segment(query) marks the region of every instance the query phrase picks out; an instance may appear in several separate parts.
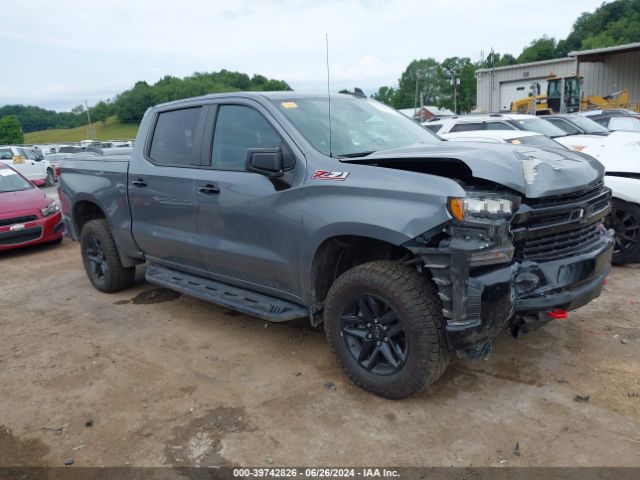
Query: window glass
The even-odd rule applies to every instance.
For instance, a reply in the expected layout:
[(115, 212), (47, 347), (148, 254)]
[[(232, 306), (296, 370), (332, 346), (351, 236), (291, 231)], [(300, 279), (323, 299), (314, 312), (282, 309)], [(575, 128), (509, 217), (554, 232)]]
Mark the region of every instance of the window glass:
[(640, 119), (632, 117), (611, 117), (609, 124), (609, 128), (612, 130), (636, 131), (640, 131)]
[(164, 165), (186, 165), (199, 164), (199, 159), (194, 157), (195, 134), (202, 108), (197, 107), (159, 113), (151, 144), (150, 157), (154, 162)]
[(486, 129), (489, 130), (516, 130), (516, 128), (509, 124), (505, 122), (487, 122), (487, 126)]
[(11, 160), (13, 157), (13, 153), (11, 149), (9, 148), (4, 148), (0, 149), (0, 160)]
[(458, 123), (451, 128), (450, 132), (470, 131), (479, 130), (483, 130), (483, 128), (482, 123), (481, 123), (462, 122), (464, 123)]
[(548, 118), (544, 120), (546, 120), (564, 131), (570, 135), (579, 134), (583, 133), (579, 129), (567, 121), (563, 119), (557, 118)]
[(28, 159), (31, 160), (37, 160), (37, 157), (33, 151), (29, 149), (21, 149), (22, 154)]
[(442, 125), (434, 124), (430, 124), (432, 125), (424, 125), (425, 127), (426, 128), (435, 133), (437, 133), (442, 127)]
[(336, 157), (362, 157), (376, 151), (408, 147), (417, 144), (439, 144), (442, 140), (431, 132), (396, 110), (376, 101), (343, 94), (331, 95), (330, 110), (331, 115), (329, 123), (329, 99), (325, 97), (292, 98), (285, 100), (281, 96), (271, 101), (315, 149), (324, 154)]
[(212, 166), (216, 169), (245, 171), (245, 162), (248, 149), (259, 148), (275, 148), (280, 146), (281, 140), (279, 136), (262, 115), (253, 109), (248, 107), (236, 105), (224, 105), (219, 108), (215, 126), (212, 157)]
[(0, 170), (0, 193), (4, 193), (9, 192), (25, 190), (33, 188), (33, 186), (21, 176), (17, 174), (14, 170), (4, 168)]
[(521, 130), (533, 131), (553, 138), (558, 137), (567, 136), (566, 132), (547, 121), (536, 117), (532, 117), (530, 118), (513, 120), (509, 122)]

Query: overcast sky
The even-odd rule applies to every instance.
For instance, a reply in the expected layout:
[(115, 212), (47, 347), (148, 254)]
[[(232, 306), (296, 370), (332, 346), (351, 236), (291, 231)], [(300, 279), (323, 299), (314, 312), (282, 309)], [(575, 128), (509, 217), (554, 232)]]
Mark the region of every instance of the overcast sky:
[(527, 1), (505, 0), (297, 0), (230, 1), (162, 0), (3, 0), (0, 34), (0, 105), (16, 103), (30, 104), (58, 110), (69, 109), (87, 99), (90, 104), (109, 98), (140, 80), (152, 83), (165, 75), (185, 76), (197, 71), (233, 70), (285, 80), (297, 91), (326, 90), (325, 49), (325, 32), (329, 34), (331, 81), (332, 90), (360, 86), (369, 94), (382, 85), (394, 85), (409, 62), (413, 59), (431, 57), (441, 60), (450, 56), (466, 56), (478, 61), (482, 50), (517, 54), (533, 39), (545, 34), (563, 39), (580, 13), (594, 10), (603, 0), (545, 0)]

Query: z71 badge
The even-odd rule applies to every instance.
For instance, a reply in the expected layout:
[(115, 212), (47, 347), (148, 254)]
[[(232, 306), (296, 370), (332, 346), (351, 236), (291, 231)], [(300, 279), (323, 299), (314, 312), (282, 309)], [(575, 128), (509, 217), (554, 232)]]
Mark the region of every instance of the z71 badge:
[(349, 174), (349, 172), (331, 171), (320, 170), (316, 170), (311, 178), (312, 179), (327, 180), (344, 181)]

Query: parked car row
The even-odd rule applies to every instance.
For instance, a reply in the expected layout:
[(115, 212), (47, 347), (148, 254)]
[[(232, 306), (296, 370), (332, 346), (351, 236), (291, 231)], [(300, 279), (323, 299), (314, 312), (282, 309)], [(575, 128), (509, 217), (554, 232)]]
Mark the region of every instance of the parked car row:
[(36, 185), (41, 186), (53, 186), (59, 173), (54, 165), (49, 161), (36, 154), (33, 149), (20, 146), (0, 146), (0, 162), (13, 168), (30, 181)]
[(640, 129), (635, 132), (632, 125), (628, 130), (612, 130), (604, 125), (624, 126), (623, 122), (640, 122), (640, 117), (628, 112), (597, 111), (587, 114), (557, 114), (542, 116), (534, 116), (523, 114), (499, 114), (440, 117), (422, 124), (445, 140), (460, 142), (484, 142), (534, 145), (552, 148), (567, 148), (587, 154), (599, 160), (606, 168), (605, 185), (612, 190), (612, 209), (606, 223), (616, 242), (613, 259), (614, 263), (626, 263), (640, 260)]

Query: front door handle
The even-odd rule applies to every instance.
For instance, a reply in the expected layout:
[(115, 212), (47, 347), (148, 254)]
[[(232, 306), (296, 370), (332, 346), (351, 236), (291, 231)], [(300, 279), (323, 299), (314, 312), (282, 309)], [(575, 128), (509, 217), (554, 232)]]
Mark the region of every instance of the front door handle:
[(216, 186), (212, 184), (206, 184), (208, 185), (203, 185), (198, 188), (198, 192), (203, 194), (208, 195), (218, 194), (220, 191), (219, 187)]
[(147, 185), (147, 183), (142, 179), (138, 179), (131, 182), (132, 185), (138, 187), (146, 187)]

